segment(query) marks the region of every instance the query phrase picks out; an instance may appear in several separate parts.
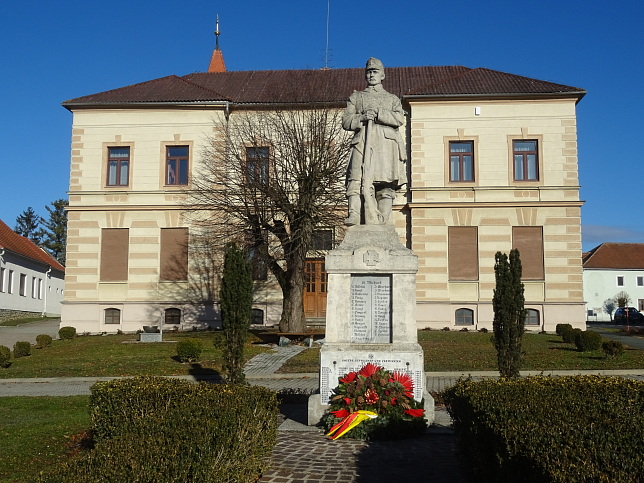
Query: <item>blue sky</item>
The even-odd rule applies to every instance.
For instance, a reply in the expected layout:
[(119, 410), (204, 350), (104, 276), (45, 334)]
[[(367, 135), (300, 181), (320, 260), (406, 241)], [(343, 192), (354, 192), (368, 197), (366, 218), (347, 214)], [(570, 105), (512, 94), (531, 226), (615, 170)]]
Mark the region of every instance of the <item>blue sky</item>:
[[(325, 59), (327, 0), (239, 1), (174, 0), (113, 0), (109, 2), (24, 0), (0, 4), (4, 40), (0, 44), (2, 109), (0, 140), (3, 150), (0, 219), (13, 228), (16, 217), (29, 206), (44, 217), (48, 203), (67, 196), (72, 114), (59, 105), (64, 100), (169, 75), (181, 75), (206, 70), (214, 44), (215, 15), (220, 14), (220, 42), (228, 70), (323, 68)], [(360, 5), (330, 0), (329, 66), (333, 68), (360, 67), (370, 55), (380, 58), (386, 66), (445, 65), (484, 67), (583, 88), (589, 92), (577, 107), (581, 198), (587, 202), (582, 209), (583, 248), (587, 250), (605, 241), (644, 242), (644, 156), (639, 140), (644, 134), (644, 43), (641, 32), (644, 19), (644, 2), (619, 0), (608, 2), (551, 1), (530, 2), (467, 0), (374, 1)]]

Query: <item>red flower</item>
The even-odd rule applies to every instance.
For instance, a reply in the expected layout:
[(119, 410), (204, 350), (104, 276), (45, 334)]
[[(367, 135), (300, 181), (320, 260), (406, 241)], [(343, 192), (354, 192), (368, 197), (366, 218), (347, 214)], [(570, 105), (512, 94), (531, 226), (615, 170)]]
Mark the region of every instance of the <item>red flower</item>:
[(404, 413), (409, 415), (413, 417), (422, 417), (424, 414), (424, 409), (407, 409), (409, 410), (405, 410)]
[(347, 397), (343, 398), (343, 399), (345, 403), (345, 404), (350, 405), (351, 401), (351, 399)]
[(347, 374), (344, 377), (339, 379), (340, 382), (345, 383), (351, 383), (355, 381), (357, 377), (357, 373), (355, 372), (351, 372)]
[(367, 389), (367, 390), (364, 395), (366, 402), (371, 405), (376, 404), (377, 402), (380, 398), (378, 394), (375, 390), (371, 389)]
[(371, 364), (373, 363), (369, 363), (359, 370), (358, 374), (366, 378), (371, 376), (377, 372), (383, 369), (383, 368), (377, 365)]
[(341, 410), (331, 411), (329, 412), (334, 415), (337, 418), (343, 419), (344, 418), (348, 416), (349, 416), (350, 412), (348, 410), (344, 409), (339, 409)]
[(392, 373), (392, 381), (396, 381), (402, 385), (406, 396), (413, 399), (413, 381), (409, 375), (405, 373), (396, 371)]
[(392, 398), (390, 402), (392, 405), (396, 405), (397, 403), (397, 398)]

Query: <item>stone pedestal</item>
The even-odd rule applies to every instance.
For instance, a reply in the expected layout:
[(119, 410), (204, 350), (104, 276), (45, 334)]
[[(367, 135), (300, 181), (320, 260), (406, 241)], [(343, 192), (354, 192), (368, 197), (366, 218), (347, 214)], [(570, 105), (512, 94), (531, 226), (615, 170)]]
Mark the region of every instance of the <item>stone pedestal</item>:
[(326, 409), (333, 390), (338, 384), (338, 378), (352, 371), (356, 371), (369, 362), (379, 365), (388, 370), (404, 372), (410, 375), (414, 382), (414, 398), (418, 400), (425, 398), (426, 416), (429, 421), (433, 421), (433, 400), (425, 389), (424, 361), (422, 347), (418, 344), (415, 313), (416, 307), (416, 286), (417, 258), (412, 251), (402, 245), (393, 226), (385, 225), (358, 225), (348, 228), (343, 242), (326, 256), (326, 268), (328, 275), (328, 286), (325, 342), (320, 350), (320, 393), (312, 396), (309, 402), (309, 424), (317, 424)]

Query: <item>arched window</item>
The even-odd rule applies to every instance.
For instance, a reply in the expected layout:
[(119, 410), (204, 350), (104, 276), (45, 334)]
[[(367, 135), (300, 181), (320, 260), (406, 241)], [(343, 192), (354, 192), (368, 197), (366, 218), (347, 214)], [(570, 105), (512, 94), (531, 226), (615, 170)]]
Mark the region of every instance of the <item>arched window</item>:
[(120, 324), (120, 315), (121, 311), (119, 309), (113, 308), (109, 308), (104, 310), (105, 318), (105, 324)]
[(534, 309), (527, 309), (524, 324), (527, 326), (539, 326), (540, 322), (539, 311)]
[(474, 325), (474, 314), (473, 310), (465, 308), (461, 308), (456, 310), (455, 315), (455, 321), (456, 325)]
[(164, 315), (165, 315), (164, 322), (166, 324), (180, 324), (181, 322), (181, 310), (176, 308), (168, 308), (170, 309), (166, 309)]
[(252, 315), (251, 320), (252, 324), (257, 325), (263, 325), (264, 323), (264, 314), (263, 310), (259, 309), (252, 309)]

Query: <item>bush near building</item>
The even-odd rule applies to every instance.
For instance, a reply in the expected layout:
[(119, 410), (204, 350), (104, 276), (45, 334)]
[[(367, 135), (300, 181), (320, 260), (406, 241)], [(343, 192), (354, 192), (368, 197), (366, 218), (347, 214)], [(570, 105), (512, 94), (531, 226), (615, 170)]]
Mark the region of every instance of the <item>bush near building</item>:
[(641, 481), (641, 471), (644, 466), (644, 425), (634, 423), (634, 419), (644, 412), (644, 382), (614, 377), (584, 376), (552, 377), (539, 376), (520, 379), (472, 381), (463, 379), (442, 394), (452, 417), (460, 448), (472, 463), (478, 479), (486, 481), (515, 482), (618, 481), (624, 483)]
[(31, 355), (31, 346), (30, 342), (26, 341), (17, 341), (14, 345), (13, 354), (14, 358), (26, 357)]
[(277, 436), (277, 398), (275, 392), (258, 386), (195, 384), (186, 381), (154, 377), (140, 377), (96, 383), (91, 389), (90, 410), (93, 424), (94, 448), (60, 465), (41, 480), (48, 482), (106, 481), (194, 481), (209, 483), (255, 481), (265, 468)]

